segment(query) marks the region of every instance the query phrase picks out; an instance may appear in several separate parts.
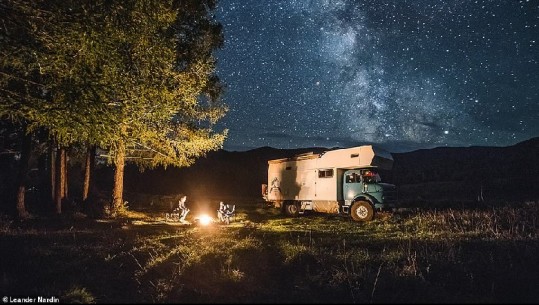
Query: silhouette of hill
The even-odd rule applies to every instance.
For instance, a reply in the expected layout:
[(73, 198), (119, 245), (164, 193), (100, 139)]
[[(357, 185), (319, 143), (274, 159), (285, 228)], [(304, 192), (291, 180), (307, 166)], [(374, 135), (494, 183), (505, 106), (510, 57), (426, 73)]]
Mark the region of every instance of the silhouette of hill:
[[(443, 147), (431, 149), (424, 149), (403, 153), (393, 153), (394, 166), (392, 171), (382, 173), (383, 180), (398, 185), (401, 202), (405, 204), (418, 204), (436, 202), (472, 202), (482, 198), (486, 200), (507, 201), (539, 200), (539, 136), (509, 147)], [(170, 194), (185, 193), (193, 197), (230, 198), (260, 198), (261, 184), (267, 182), (267, 160), (289, 157), (298, 154), (312, 151), (318, 153), (329, 149), (323, 148), (279, 149), (268, 147), (262, 147), (242, 152), (232, 152), (221, 150), (210, 153), (188, 168), (173, 168), (148, 170), (142, 173), (132, 166), (128, 166), (126, 170), (125, 188), (127, 192), (135, 192), (159, 194)]]
[(482, 191), (483, 199), (488, 200), (510, 201), (535, 200), (539, 199), (539, 190), (537, 186), (539, 182), (539, 137), (507, 147), (482, 147), (478, 146), (449, 148), (436, 148), (428, 150), (419, 150), (407, 153), (393, 154), (395, 162), (391, 178), (393, 182), (400, 186), (401, 198), (408, 200), (451, 200), (468, 201), (477, 200)]

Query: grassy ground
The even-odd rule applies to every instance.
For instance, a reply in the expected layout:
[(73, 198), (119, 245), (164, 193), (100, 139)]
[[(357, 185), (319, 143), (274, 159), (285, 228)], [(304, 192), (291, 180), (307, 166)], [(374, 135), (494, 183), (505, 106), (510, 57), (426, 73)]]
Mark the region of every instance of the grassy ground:
[(9, 296), (56, 296), (64, 303), (131, 303), (165, 302), (170, 303), (317, 303), (539, 303), (539, 203), (530, 203), (516, 207), (500, 206), (496, 208), (427, 210), (379, 214), (374, 221), (366, 223), (351, 222), (349, 218), (319, 214), (306, 215), (296, 218), (286, 218), (258, 204), (237, 205), (237, 220), (228, 226), (215, 224), (207, 227), (164, 222), (163, 214), (146, 214), (133, 212), (114, 220), (93, 220), (76, 215), (62, 218), (40, 218), (19, 222), (4, 217), (0, 219), (0, 243), (2, 252), (0, 263), (0, 291)]

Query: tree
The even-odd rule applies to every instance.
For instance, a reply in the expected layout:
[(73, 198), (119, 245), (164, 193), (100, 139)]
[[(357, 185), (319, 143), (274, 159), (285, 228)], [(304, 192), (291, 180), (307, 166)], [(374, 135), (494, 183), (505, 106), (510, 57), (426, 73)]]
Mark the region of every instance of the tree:
[(19, 172), (17, 176), (17, 209), (19, 217), (24, 218), (29, 216), (25, 206), (25, 192), (26, 186), (25, 182), (28, 170), (28, 164), (32, 147), (31, 133), (35, 127), (34, 123), (40, 116), (40, 107), (45, 103), (46, 93), (41, 77), (37, 60), (36, 53), (40, 45), (33, 34), (34, 30), (31, 25), (29, 17), (32, 13), (31, 7), (23, 1), (8, 0), (0, 3), (0, 54), (0, 119), (9, 121), (19, 126), (22, 130), (19, 165)]
[[(44, 130), (50, 134), (52, 143), (58, 144), (56, 156), (57, 160), (54, 164), (59, 166), (51, 166), (51, 174), (55, 167), (59, 171), (53, 175), (60, 179), (54, 179), (54, 189), (62, 191), (53, 191), (53, 196), (56, 203), (57, 212), (61, 213), (61, 201), (67, 194), (67, 172), (65, 147), (71, 144), (76, 139), (66, 136), (67, 130), (73, 127), (73, 122), (80, 122), (81, 116), (70, 116), (68, 104), (59, 103), (54, 98), (58, 93), (69, 94), (69, 88), (64, 86), (61, 90), (51, 91), (60, 87), (54, 86), (56, 79), (47, 74), (42, 65), (42, 59), (46, 56), (42, 38), (47, 33), (46, 29), (53, 13), (46, 1), (9, 0), (0, 3), (0, 12), (2, 26), (0, 30), (0, 51), (1, 55), (0, 66), (0, 118), (19, 125), (23, 130), (20, 161), (19, 186), (17, 192), (17, 208), (21, 217), (27, 216), (24, 205), (24, 182), (30, 156), (25, 156), (31, 152), (31, 134), (38, 130)], [(59, 124), (66, 121), (72, 124)]]
[[(160, 165), (189, 166), (198, 157), (221, 147), (228, 131), (214, 132), (214, 125), (227, 111), (219, 99), (222, 87), (214, 72), (215, 62), (211, 52), (222, 44), (221, 28), (211, 14), (216, 2), (211, 0), (128, 1), (52, 0), (48, 1), (10, 0), (0, 7), (6, 14), (9, 25), (2, 38), (8, 42), (1, 50), (9, 60), (2, 61), (2, 101), (0, 115), (23, 121), (30, 131), (41, 128), (47, 131), (58, 146), (56, 168), (65, 166), (64, 148), (77, 143), (107, 149), (115, 168), (115, 184), (113, 188), (113, 209), (121, 209), (123, 202), (123, 168), (126, 160), (135, 162), (141, 167), (152, 167)], [(61, 212), (62, 181), (63, 173), (57, 171), (55, 188), (57, 211)], [(14, 34), (19, 27), (25, 30), (25, 39), (20, 39)]]
[[(123, 206), (123, 169), (126, 160), (136, 162), (139, 166), (148, 167), (162, 165), (189, 166), (196, 158), (221, 147), (227, 132), (215, 133), (212, 126), (226, 113), (226, 107), (218, 100), (222, 89), (218, 78), (214, 75), (215, 61), (211, 52), (222, 44), (221, 27), (210, 14), (215, 5), (214, 1), (149, 1), (139, 0), (126, 3), (122, 1), (83, 1), (59, 2), (47, 23), (51, 29), (43, 31), (40, 39), (47, 51), (40, 62), (47, 75), (54, 76), (53, 102), (46, 112), (50, 114), (45, 124), (59, 140), (64, 142), (81, 141), (92, 143), (109, 150), (115, 169), (115, 180), (113, 190), (113, 208), (117, 210)], [(70, 111), (69, 117), (79, 118), (81, 109), (85, 110), (84, 117), (74, 122), (66, 119), (65, 110)]]
[(93, 176), (95, 165), (96, 145), (89, 145), (87, 148), (84, 160), (84, 179), (82, 199), (86, 203), (90, 195), (91, 190), (93, 187)]

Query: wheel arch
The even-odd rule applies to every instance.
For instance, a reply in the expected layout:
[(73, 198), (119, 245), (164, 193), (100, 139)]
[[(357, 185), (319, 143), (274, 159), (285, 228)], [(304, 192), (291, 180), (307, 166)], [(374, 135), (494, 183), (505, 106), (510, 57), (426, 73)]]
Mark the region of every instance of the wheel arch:
[(375, 207), (376, 202), (377, 204), (377, 200), (373, 197), (366, 194), (362, 194), (357, 196), (352, 200), (352, 203), (359, 201), (365, 201), (369, 203), (374, 209)]

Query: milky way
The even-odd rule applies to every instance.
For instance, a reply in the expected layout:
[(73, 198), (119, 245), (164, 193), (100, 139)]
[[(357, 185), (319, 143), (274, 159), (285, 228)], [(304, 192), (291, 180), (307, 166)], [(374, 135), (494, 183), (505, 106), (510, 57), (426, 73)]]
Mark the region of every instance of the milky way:
[(356, 0), (344, 1), (314, 0), (262, 1), (258, 0), (220, 0), (216, 18), (224, 27), (225, 47), (218, 52), (218, 74), (227, 85), (225, 100), (231, 110), (219, 126), (231, 129), (224, 149), (244, 150), (262, 146), (283, 148), (352, 146), (368, 143), (378, 144), (392, 151), (398, 151), (439, 146), (508, 145), (539, 135), (539, 0), (513, 1)]

